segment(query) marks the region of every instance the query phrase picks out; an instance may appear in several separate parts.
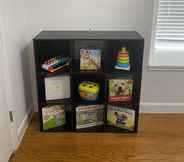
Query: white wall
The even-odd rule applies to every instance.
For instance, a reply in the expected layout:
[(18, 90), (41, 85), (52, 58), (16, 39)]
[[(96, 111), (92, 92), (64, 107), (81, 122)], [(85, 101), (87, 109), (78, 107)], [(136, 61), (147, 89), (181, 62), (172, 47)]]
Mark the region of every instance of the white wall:
[(145, 39), (144, 66), (143, 72), (142, 93), (141, 97), (142, 107), (142, 111), (148, 112), (153, 111), (159, 112), (160, 111), (167, 112), (171, 112), (184, 111), (184, 103), (183, 99), (184, 93), (184, 87), (182, 83), (184, 82), (184, 77), (181, 72), (177, 71), (150, 71), (147, 66), (148, 64), (149, 49), (150, 45), (153, 7), (154, 0), (85, 0), (41, 0), (36, 0), (38, 1), (33, 1), (29, 8), (31, 27), (31, 33), (36, 34), (42, 30), (88, 30), (90, 27), (94, 30), (135, 30), (139, 32)]
[[(8, 109), (6, 101), (6, 98), (4, 85), (6, 80), (5, 79), (5, 73), (3, 69), (5, 65), (5, 63), (3, 59), (0, 59), (0, 75), (1, 73), (0, 82), (0, 131), (1, 129), (0, 138), (0, 161), (4, 162), (8, 162), (8, 160), (12, 152), (13, 148), (12, 146), (11, 133), (10, 125), (11, 125), (9, 118)], [(2, 18), (0, 13), (0, 58), (4, 58), (3, 54), (4, 54), (3, 50), (2, 33)]]
[(4, 85), (6, 89), (6, 97), (8, 105), (8, 108), (13, 110), (14, 120), (15, 132), (15, 136), (17, 136), (17, 140), (18, 142), (27, 121), (28, 116), (33, 108), (32, 87), (31, 79), (32, 75), (31, 72), (32, 72), (30, 60), (30, 57), (32, 54), (29, 49), (29, 45), (30, 41), (28, 21), (26, 13), (27, 6), (27, 2), (23, 0), (1, 0), (0, 2), (2, 18), (2, 31), (3, 35), (2, 36), (5, 56), (2, 58), (6, 63), (4, 69), (3, 69), (6, 73), (6, 82)]

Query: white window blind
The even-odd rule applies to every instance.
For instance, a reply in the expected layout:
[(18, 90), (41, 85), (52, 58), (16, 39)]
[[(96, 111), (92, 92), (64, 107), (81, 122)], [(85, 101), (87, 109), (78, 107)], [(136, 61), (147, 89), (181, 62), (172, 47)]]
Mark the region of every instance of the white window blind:
[(161, 42), (169, 41), (180, 42), (180, 43), (184, 41), (184, 0), (159, 0), (159, 5), (157, 13), (157, 19), (156, 26), (155, 39), (156, 43)]
[(177, 70), (184, 70), (184, 0), (155, 0), (154, 24), (153, 29), (152, 37), (151, 52), (149, 60), (149, 66), (154, 69), (163, 69), (168, 70), (172, 69)]

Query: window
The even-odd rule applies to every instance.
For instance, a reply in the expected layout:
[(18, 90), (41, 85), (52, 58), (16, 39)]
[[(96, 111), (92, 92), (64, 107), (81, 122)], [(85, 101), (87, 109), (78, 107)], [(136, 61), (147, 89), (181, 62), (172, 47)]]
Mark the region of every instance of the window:
[(183, 67), (184, 69), (184, 0), (157, 0), (154, 17), (152, 40), (152, 44), (150, 60), (150, 64), (151, 66), (155, 66), (172, 67), (180, 68)]

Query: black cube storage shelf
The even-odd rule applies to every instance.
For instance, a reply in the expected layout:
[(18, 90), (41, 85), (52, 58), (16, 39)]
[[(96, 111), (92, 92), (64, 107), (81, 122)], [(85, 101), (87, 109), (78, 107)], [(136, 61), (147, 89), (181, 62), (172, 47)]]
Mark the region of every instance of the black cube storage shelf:
[[(40, 131), (43, 131), (42, 114), (42, 107), (47, 105), (62, 104), (66, 104), (66, 124), (63, 126), (55, 128), (45, 131), (46, 132), (60, 132), (64, 131), (79, 132), (83, 131), (88, 132), (137, 132), (138, 124), (139, 111), (142, 68), (144, 40), (137, 32), (133, 31), (43, 31), (34, 38), (34, 49), (36, 70), (37, 84), (39, 119), (40, 127)], [(132, 99), (131, 103), (122, 102), (112, 103), (109, 104), (116, 105), (128, 105), (135, 110), (135, 126), (132, 131), (128, 131), (125, 129), (115, 127), (107, 125), (106, 115), (107, 111), (108, 98), (108, 79), (115, 77), (122, 77), (131, 76), (133, 80), (133, 90)], [(76, 126), (76, 114), (75, 110), (76, 106), (86, 104), (104, 104), (105, 106), (104, 117), (105, 115), (104, 124), (105, 125), (82, 129), (77, 130), (75, 124)], [(71, 98), (67, 99), (54, 100), (50, 101), (46, 101), (45, 94), (45, 86), (44, 79), (45, 77), (61, 75), (62, 74), (66, 74), (70, 75)], [(98, 71), (86, 71), (80, 70), (80, 55), (79, 50), (82, 48), (97, 48), (101, 50), (102, 57), (101, 60), (101, 69)], [(79, 82), (85, 80), (86, 80), (99, 82), (101, 87), (98, 100), (93, 103), (82, 102), (78, 94), (78, 86)], [(46, 60), (62, 54), (71, 58), (71, 66), (63, 71), (59, 71), (52, 73), (48, 73), (41, 69), (41, 64)], [(129, 51), (130, 63), (131, 67), (130, 71), (122, 70), (118, 70), (114, 68), (116, 61), (118, 52), (122, 47), (126, 47)]]

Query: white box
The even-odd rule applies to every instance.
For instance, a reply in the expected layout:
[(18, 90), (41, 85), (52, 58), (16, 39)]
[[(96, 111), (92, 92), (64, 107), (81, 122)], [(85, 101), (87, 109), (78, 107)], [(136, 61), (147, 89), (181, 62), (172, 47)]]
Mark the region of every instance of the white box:
[(71, 94), (70, 93), (70, 76), (68, 75), (60, 75), (62, 76), (50, 77), (46, 77), (45, 80), (45, 90), (46, 100), (52, 100), (63, 99), (70, 98)]

